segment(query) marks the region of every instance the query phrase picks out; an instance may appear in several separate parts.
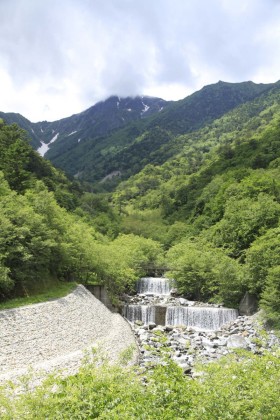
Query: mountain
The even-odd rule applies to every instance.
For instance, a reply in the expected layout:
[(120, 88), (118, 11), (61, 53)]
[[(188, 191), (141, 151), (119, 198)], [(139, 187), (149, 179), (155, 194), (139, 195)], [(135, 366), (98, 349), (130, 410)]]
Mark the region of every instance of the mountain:
[[(158, 108), (152, 115), (143, 118), (141, 102), (137, 117), (120, 128), (113, 128), (113, 121), (109, 133), (76, 142), (76, 147), (65, 153), (59, 154), (59, 136), (52, 123), (37, 123), (37, 131), (45, 132), (42, 124), (49, 124), (50, 136), (56, 137), (47, 155), (58, 154), (52, 159), (83, 179), (95, 182), (94, 189), (111, 187), (113, 193), (105, 194), (82, 193), (77, 182), (66, 181), (59, 170), (51, 168), (51, 163), (41, 158), (24, 140), (17, 139), (23, 132), (0, 122), (1, 169), (12, 193), (1, 184), (2, 190), (10, 196), (7, 210), (2, 218), (4, 232), (2, 245), (5, 258), (4, 275), (9, 275), (9, 269), (16, 280), (23, 280), (21, 264), (25, 264), (24, 273), (37, 272), (37, 263), (41, 264), (39, 274), (43, 273), (47, 259), (49, 275), (56, 263), (56, 275), (69, 279), (74, 274), (85, 278), (109, 281), (112, 290), (124, 291), (135, 277), (131, 275), (131, 266), (168, 271), (167, 275), (176, 279), (179, 291), (191, 300), (201, 300), (237, 306), (246, 291), (255, 294), (261, 307), (265, 309), (270, 321), (280, 323), (279, 297), (280, 293), (280, 227), (280, 82), (268, 85), (256, 85), (251, 82), (232, 84), (220, 82), (200, 91), (181, 101), (169, 104), (163, 109)], [(28, 227), (14, 232), (11, 227), (27, 219)], [(14, 238), (20, 238), (25, 234), (23, 245), (14, 246)], [(37, 239), (30, 241), (30, 233), (39, 236), (39, 260), (37, 250)], [(44, 214), (44, 223), (41, 227), (42, 216), (34, 216), (32, 209)], [(119, 107), (115, 98), (112, 102), (112, 113)], [(107, 113), (110, 99), (103, 114), (105, 119), (113, 114)], [(29, 249), (33, 252), (31, 270), (29, 263)], [(69, 217), (61, 206), (75, 213)], [(139, 258), (138, 246), (145, 251)], [(70, 138), (78, 133), (68, 132)], [(52, 234), (59, 227), (52, 242)], [(127, 258), (125, 271), (122, 263)], [(60, 208), (52, 201), (54, 196)], [(165, 250), (164, 255), (159, 253), (159, 249)]]
[(125, 179), (141, 170), (148, 163), (161, 164), (178, 152), (173, 143), (174, 136), (192, 132), (205, 126), (234, 108), (255, 98), (273, 88), (274, 84), (256, 84), (252, 82), (234, 83), (219, 82), (205, 87), (184, 99), (176, 102), (167, 102), (161, 99), (148, 97), (122, 98), (113, 96), (106, 100), (98, 103), (84, 112), (53, 122), (44, 122), (32, 123), (18, 114), (6, 114), (0, 113), (0, 117), (10, 123), (16, 122), (30, 133), (32, 146), (53, 163), (71, 175), (90, 182), (115, 185), (120, 179)]
[[(115, 194), (118, 199), (122, 204), (127, 203), (135, 209), (154, 208), (161, 208), (163, 214), (176, 220), (190, 218), (190, 224), (192, 219), (201, 213), (206, 203), (204, 202), (211, 199), (210, 195), (203, 197), (203, 190), (215, 177), (223, 176), (230, 171), (242, 169), (245, 175), (247, 170), (251, 169), (267, 168), (271, 162), (280, 157), (279, 137), (280, 95), (280, 82), (254, 99), (235, 108), (218, 119), (196, 131), (173, 137), (165, 150), (163, 145), (160, 150), (161, 157), (165, 155), (167, 159), (160, 165), (148, 165), (127, 180), (120, 183)], [(216, 192), (213, 186), (212, 196)], [(167, 158), (167, 152), (172, 156)]]
[(12, 123), (18, 124), (18, 126), (27, 131), (28, 134), (30, 138), (30, 143), (34, 149), (36, 149), (41, 146), (40, 135), (40, 128), (39, 131), (37, 125), (29, 121), (29, 120), (18, 113), (8, 113), (0, 112), (0, 118), (4, 120), (6, 124), (14, 124)]
[(31, 143), (34, 148), (39, 150), (40, 154), (44, 155), (50, 147), (54, 147), (55, 141), (58, 149), (65, 151), (81, 141), (107, 135), (112, 131), (120, 128), (133, 121), (148, 117), (163, 110), (169, 102), (163, 100), (163, 99), (144, 96), (121, 98), (116, 96), (112, 96), (106, 100), (99, 102), (85, 111), (57, 121), (51, 122), (44, 121), (36, 123), (33, 123), (19, 114), (0, 112), (0, 118), (4, 119), (7, 124), (16, 123), (21, 127), (28, 131), (31, 138)]
[[(173, 155), (177, 153), (178, 149), (174, 150), (172, 144), (174, 136), (194, 131), (205, 126), (237, 106), (252, 100), (273, 87), (273, 84), (254, 84), (253, 82), (235, 83), (218, 82), (217, 84), (208, 86), (182, 100), (167, 104), (163, 110), (144, 119), (134, 121), (117, 130), (115, 130), (108, 135), (95, 138), (89, 138), (74, 145), (61, 148), (56, 141), (46, 155), (53, 163), (72, 175), (90, 182), (106, 182), (107, 186), (112, 188), (119, 180), (128, 178), (142, 169), (149, 163), (156, 164), (161, 164)], [(115, 174), (120, 176), (111, 179)]]

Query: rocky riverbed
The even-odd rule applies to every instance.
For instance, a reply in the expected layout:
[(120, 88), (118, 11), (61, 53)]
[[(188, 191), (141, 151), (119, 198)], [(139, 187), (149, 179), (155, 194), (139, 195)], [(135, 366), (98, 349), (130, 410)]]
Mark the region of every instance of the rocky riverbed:
[(273, 352), (280, 344), (280, 340), (274, 332), (275, 331), (264, 329), (260, 313), (249, 316), (239, 316), (237, 309), (224, 308), (222, 304), (213, 304), (188, 300), (177, 295), (177, 290), (172, 288), (175, 284), (168, 279), (147, 277), (139, 280), (137, 284), (137, 294), (133, 296), (123, 295), (123, 314), (129, 321), (139, 346), (140, 357), (139, 362), (144, 369), (154, 366), (162, 360), (161, 356), (164, 351), (183, 369), (186, 374), (195, 375), (195, 365), (198, 361), (205, 363), (213, 361), (238, 349), (243, 349), (252, 353), (262, 355), (266, 350)]
[(258, 314), (253, 316), (240, 316), (230, 323), (215, 331), (202, 331), (196, 330), (190, 327), (180, 326), (162, 326), (152, 323), (145, 325), (141, 322), (136, 322), (131, 325), (139, 345), (140, 353), (140, 365), (144, 367), (152, 366), (160, 360), (159, 356), (163, 349), (168, 351), (171, 357), (177, 364), (181, 366), (186, 374), (192, 374), (194, 365), (197, 361), (206, 362), (215, 360), (239, 348), (245, 349), (256, 354), (262, 354), (267, 350), (272, 351), (280, 345), (280, 340), (271, 330), (267, 331), (261, 325)]

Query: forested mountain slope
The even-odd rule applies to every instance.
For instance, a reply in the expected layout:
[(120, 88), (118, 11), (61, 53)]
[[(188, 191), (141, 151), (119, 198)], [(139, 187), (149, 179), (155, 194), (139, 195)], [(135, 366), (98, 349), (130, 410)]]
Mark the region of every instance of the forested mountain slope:
[(119, 228), (120, 222), (116, 213), (110, 208), (104, 198), (88, 193), (83, 193), (80, 186), (75, 182), (70, 182), (65, 175), (54, 167), (31, 148), (26, 139), (26, 133), (15, 124), (8, 126), (0, 119), (0, 290), (0, 302), (16, 296), (27, 296), (35, 292), (41, 292), (57, 281), (72, 281), (105, 283), (112, 296), (116, 299), (123, 290), (133, 286), (137, 278), (147, 272), (144, 267), (155, 264), (163, 257), (160, 244), (152, 240), (133, 235), (122, 235)]
[[(83, 193), (76, 183), (72, 183), (29, 147), (23, 134), (16, 126), (1, 125), (1, 169), (6, 182), (2, 182), (1, 221), (4, 234), (1, 240), (1, 271), (10, 286), (1, 292), (3, 296), (51, 277), (65, 279), (85, 279), (104, 282), (115, 296), (132, 285), (137, 276), (158, 269), (167, 271), (177, 280), (180, 291), (190, 298), (222, 302), (236, 307), (245, 291), (255, 294), (271, 321), (278, 322), (280, 318), (279, 244), (280, 190), (280, 83), (268, 86), (246, 83), (230, 86), (231, 92), (242, 91), (255, 97), (245, 101), (220, 117), (215, 119), (209, 110), (201, 113), (196, 122), (201, 128), (182, 134), (174, 134), (181, 117), (173, 120), (174, 128), (157, 126), (157, 117), (145, 118), (145, 130), (129, 147), (126, 142), (128, 130), (136, 129), (136, 122), (103, 139), (103, 147), (89, 174), (101, 174), (111, 161), (110, 171), (121, 167), (112, 166), (121, 163), (125, 176), (138, 172), (122, 183), (110, 194)], [(216, 102), (211, 102), (210, 108), (218, 104), (228, 86), (220, 83), (209, 89), (217, 93)], [(168, 118), (167, 108), (158, 115)], [(206, 123), (207, 116), (211, 114), (212, 122)], [(195, 112), (193, 105), (188, 112)], [(118, 141), (112, 147), (113, 138)], [(176, 103), (169, 108), (176, 109)]]
[[(82, 113), (54, 122), (46, 122), (32, 123), (18, 114), (0, 114), (5, 121), (9, 123), (15, 122), (28, 131), (31, 138), (31, 144), (55, 164), (71, 175), (83, 180), (94, 182), (106, 181), (103, 187), (111, 189), (122, 179), (126, 179), (140, 170), (148, 163), (161, 164), (179, 151), (170, 147), (175, 136), (185, 133), (192, 132), (208, 124), (242, 103), (249, 101), (272, 88), (274, 84), (254, 84), (253, 82), (235, 83), (218, 82), (217, 84), (207, 86), (184, 99), (176, 102), (166, 102), (161, 99), (148, 97), (122, 98), (115, 96), (97, 104)], [(115, 174), (119, 176), (111, 181)]]
[[(77, 144), (70, 150), (65, 150), (58, 149), (59, 143), (55, 142), (53, 146), (46, 155), (55, 165), (62, 168), (68, 173), (84, 180), (92, 182), (101, 181), (107, 176), (109, 188), (115, 185), (121, 179), (125, 179), (138, 172), (148, 163), (160, 164), (174, 154), (174, 150), (169, 150), (173, 138), (179, 134), (194, 131), (206, 125), (235, 107), (254, 98), (264, 92), (272, 88), (273, 84), (265, 85), (257, 85), (251, 82), (237, 83), (230, 83), (220, 82), (204, 88), (183, 100), (169, 104), (159, 113), (155, 113), (151, 117), (129, 123), (120, 130), (114, 131), (111, 135), (94, 139), (90, 138)], [(118, 174), (120, 178), (114, 180), (113, 185), (110, 180), (110, 175)]]
[(266, 308), (271, 318), (279, 319), (280, 309), (280, 282), (278, 276), (279, 267), (280, 167), (280, 88), (276, 85), (273, 89), (250, 102), (239, 107), (197, 132), (177, 137), (174, 141), (174, 149), (178, 146), (182, 151), (162, 165), (148, 165), (139, 173), (127, 181), (120, 184), (114, 194), (115, 205), (123, 214), (123, 227), (126, 232), (133, 232), (159, 240), (168, 249), (166, 263), (179, 285), (180, 290), (191, 298), (207, 300), (211, 299), (224, 301), (229, 305), (238, 302), (245, 290), (255, 294), (260, 300), (262, 307)]

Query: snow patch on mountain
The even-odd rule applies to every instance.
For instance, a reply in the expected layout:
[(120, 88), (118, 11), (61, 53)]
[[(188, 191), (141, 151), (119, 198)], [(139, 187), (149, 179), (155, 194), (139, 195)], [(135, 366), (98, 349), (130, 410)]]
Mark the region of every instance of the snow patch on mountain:
[(43, 157), (49, 149), (51, 143), (52, 143), (57, 140), (57, 139), (59, 135), (59, 133), (57, 133), (50, 141), (49, 143), (45, 143), (41, 141), (41, 145), (37, 150), (38, 153)]
[(141, 114), (141, 115), (148, 111), (150, 108), (151, 107), (147, 105), (142, 101), (143, 108)]

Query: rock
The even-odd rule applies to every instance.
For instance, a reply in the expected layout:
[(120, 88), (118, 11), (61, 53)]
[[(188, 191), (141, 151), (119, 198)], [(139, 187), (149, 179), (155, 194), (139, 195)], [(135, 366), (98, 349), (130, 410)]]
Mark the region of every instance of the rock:
[(174, 327), (170, 325), (166, 325), (164, 328), (164, 331), (169, 332), (173, 331)]
[(183, 373), (186, 375), (191, 375), (192, 371), (192, 368), (188, 365), (184, 365), (186, 366), (181, 366), (183, 370)]
[(216, 344), (211, 341), (205, 338), (203, 338), (202, 341), (202, 345), (205, 347), (209, 348), (213, 348), (215, 345)]
[(188, 304), (188, 300), (184, 298), (179, 298), (178, 300), (181, 306), (182, 305), (187, 305)]
[(172, 288), (170, 291), (170, 295), (173, 296), (177, 296), (178, 295), (178, 291), (177, 288)]
[(150, 322), (149, 321), (148, 328), (150, 330), (151, 330), (155, 328), (156, 327), (156, 323)]
[(228, 348), (241, 348), (245, 349), (248, 348), (248, 344), (246, 340), (243, 336), (238, 334), (233, 334), (235, 335), (232, 335), (228, 338), (227, 345)]
[(235, 328), (231, 330), (230, 331), (231, 336), (232, 335), (237, 334), (241, 331), (240, 330), (237, 326), (237, 328)]
[(257, 312), (258, 307), (257, 300), (256, 296), (253, 295), (248, 292), (246, 292), (240, 303), (239, 308), (239, 313), (242, 315), (252, 315)]
[(218, 344), (216, 345), (220, 347), (228, 345), (227, 344), (227, 338), (221, 337), (223, 338), (218, 339), (220, 340), (215, 341), (215, 343)]

